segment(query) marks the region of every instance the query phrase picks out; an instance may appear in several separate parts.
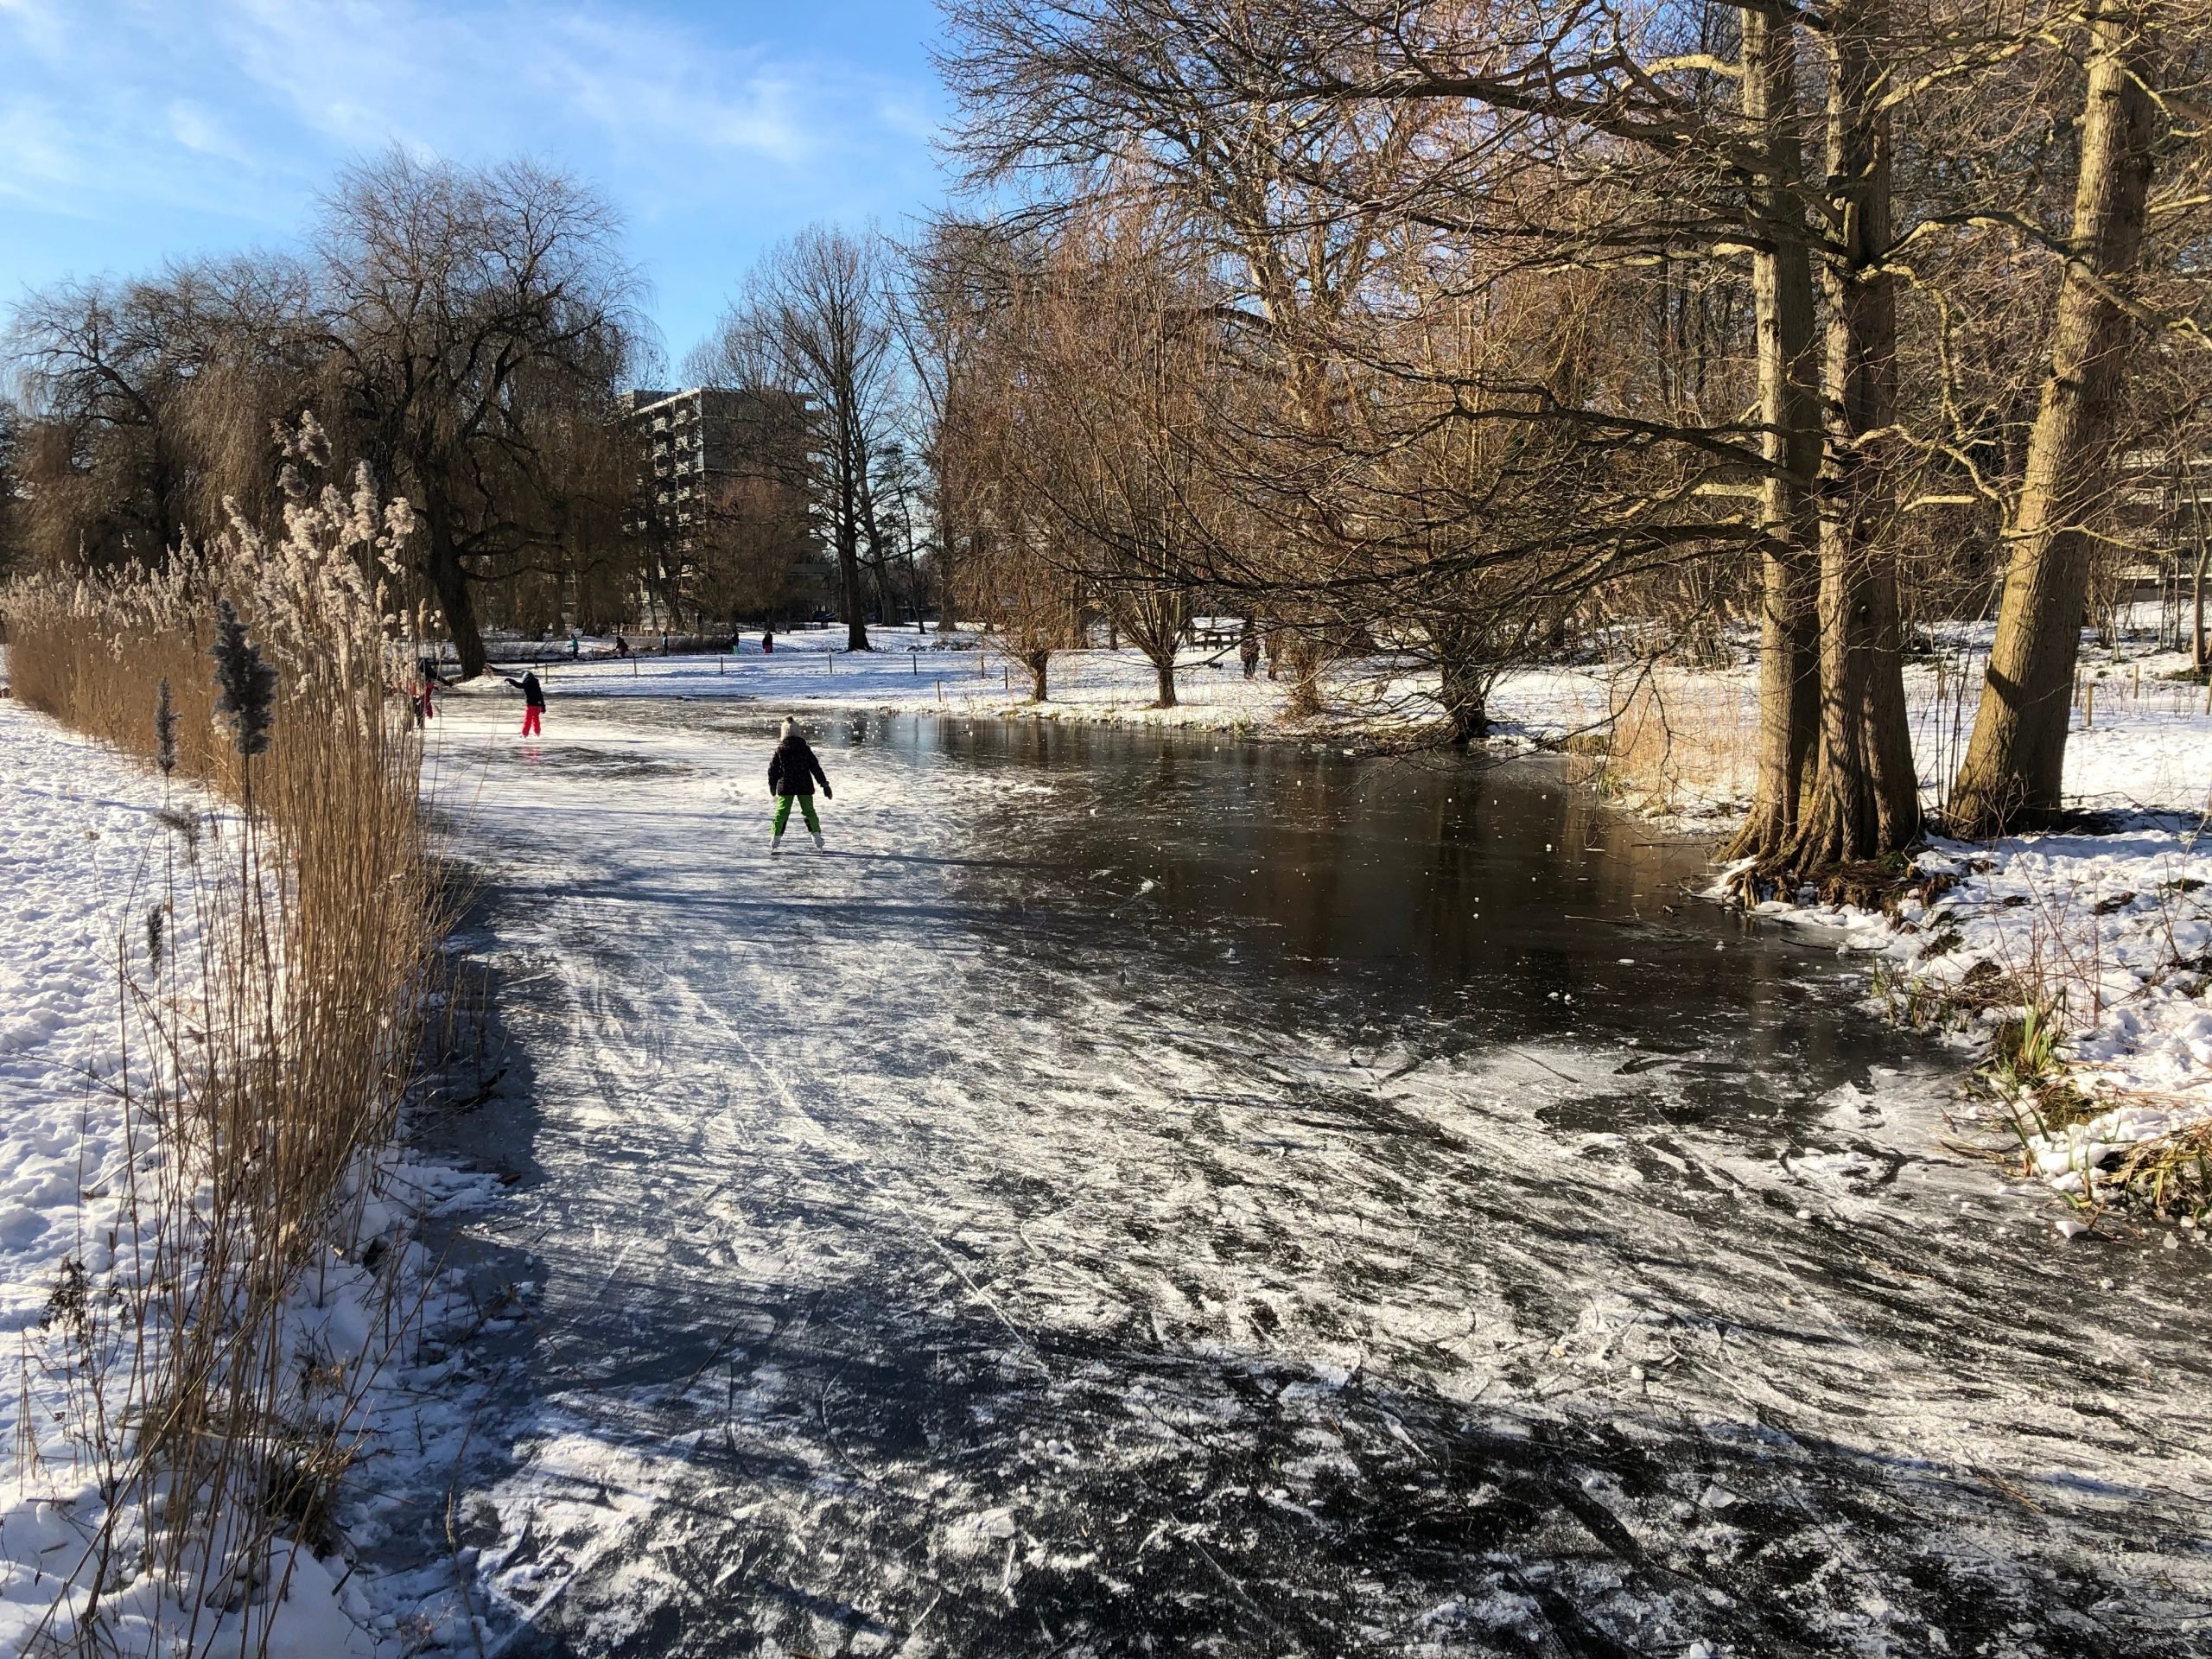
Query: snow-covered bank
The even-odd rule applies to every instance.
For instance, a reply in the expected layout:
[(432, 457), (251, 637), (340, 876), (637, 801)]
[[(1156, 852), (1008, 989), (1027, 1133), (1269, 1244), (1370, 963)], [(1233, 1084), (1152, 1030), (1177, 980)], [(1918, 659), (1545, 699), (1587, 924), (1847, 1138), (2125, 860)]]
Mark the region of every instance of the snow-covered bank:
[[(147, 1085), (166, 1017), (149, 1014), (143, 999), (156, 982), (193, 1023), (208, 888), (171, 883), (203, 833), (207, 845), (235, 846), (236, 817), (11, 702), (0, 702), (0, 1652), (96, 1650), (196, 1654), (226, 1649), (303, 1659), (377, 1659), (414, 1649), (401, 1631), (433, 1627), (453, 1616), (440, 1590), (357, 1569), (353, 1553), (443, 1452), (448, 1463), (460, 1424), (436, 1402), (411, 1398), (425, 1374), (413, 1369), (416, 1332), (461, 1311), (458, 1288), (409, 1236), (414, 1218), (426, 1211), (468, 1203), (484, 1183), (392, 1154), (356, 1173), (349, 1235), (334, 1242), (283, 1312), (280, 1341), (301, 1379), (287, 1406), (327, 1427), (346, 1463), (333, 1493), (335, 1537), (296, 1535), (243, 1546), (257, 1563), (245, 1566), (223, 1541), (232, 1520), (210, 1521), (198, 1506), (181, 1548), (165, 1553), (156, 1517), (164, 1495), (135, 1481), (132, 1435), (162, 1370), (164, 1275), (174, 1275), (181, 1190), (188, 1205), (205, 1202), (196, 1173), (163, 1162), (176, 1143), (150, 1117)], [(220, 1511), (236, 1518), (238, 1536), (267, 1537), (235, 1502)]]
[(2190, 830), (2149, 827), (2114, 835), (2038, 835), (1977, 845), (1941, 841), (1919, 855), (1893, 915), (1853, 906), (1769, 899), (1755, 908), (1783, 925), (1821, 932), (1882, 959), (1875, 995), (1896, 1018), (1951, 1026), (1988, 1058), (1967, 1109), (2002, 1142), (2015, 1138), (2025, 1170), (2093, 1209), (2117, 1200), (2132, 1187), (2195, 1224), (2211, 1192), (2193, 1160), (2177, 1184), (2153, 1192), (2141, 1177), (2161, 1148), (2191, 1148), (2212, 1126), (2212, 847)]
[[(1330, 671), (1325, 714), (1311, 721), (1291, 715), (1289, 680), (1245, 679), (1233, 647), (1186, 648), (1178, 666), (1178, 705), (1159, 709), (1154, 668), (1134, 648), (1090, 648), (1055, 655), (1046, 702), (1031, 702), (1023, 671), (976, 636), (877, 631), (871, 652), (846, 652), (842, 627), (779, 634), (771, 654), (747, 635), (735, 652), (710, 655), (557, 658), (535, 665), (556, 707), (564, 696), (728, 698), (785, 707), (1137, 725), (1259, 735), (1401, 735), (1436, 720), (1433, 674), (1382, 658), (1349, 661)], [(1502, 674), (1490, 696), (1494, 747), (1508, 753), (1611, 735), (1620, 747), (1670, 747), (1670, 758), (1610, 780), (1619, 804), (1651, 818), (1707, 830), (1739, 813), (1755, 779), (1757, 666), (1693, 670), (1599, 664), (1523, 668)], [(2212, 720), (2202, 686), (2173, 677), (2187, 667), (2181, 654), (2136, 652), (2120, 660), (2085, 654), (2084, 675), (2098, 687), (2069, 745), (2069, 802), (2085, 810), (2203, 811), (2212, 801)], [(1955, 665), (1910, 664), (1905, 677), (1915, 748), (1929, 804), (1939, 806), (1973, 718)], [(518, 699), (496, 676), (452, 688), (462, 698)]]
[[(848, 652), (842, 626), (776, 635), (773, 652), (762, 653), (758, 635), (747, 635), (738, 652), (716, 655), (608, 657), (588, 655), (535, 664), (550, 698), (651, 696), (727, 697), (792, 707), (1154, 725), (1200, 730), (1262, 732), (1282, 727), (1289, 683), (1244, 678), (1234, 649), (1185, 650), (1178, 671), (1178, 707), (1159, 709), (1154, 667), (1133, 649), (1068, 651), (1052, 658), (1047, 702), (1032, 702), (1025, 671), (976, 637), (877, 630), (869, 652)], [(461, 696), (515, 696), (495, 677), (456, 687)]]

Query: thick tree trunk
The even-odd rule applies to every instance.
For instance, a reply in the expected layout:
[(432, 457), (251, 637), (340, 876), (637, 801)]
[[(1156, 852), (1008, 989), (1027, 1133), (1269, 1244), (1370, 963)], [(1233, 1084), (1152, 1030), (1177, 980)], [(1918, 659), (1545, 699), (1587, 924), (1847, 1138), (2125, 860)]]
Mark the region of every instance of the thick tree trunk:
[(1154, 663), (1158, 696), (1156, 706), (1160, 709), (1172, 709), (1178, 705), (1174, 664), (1172, 658), (1164, 662), (1158, 661)]
[(2133, 323), (2112, 294), (2135, 270), (2142, 242), (2156, 132), (2150, 91), (2152, 35), (2143, 0), (2107, 0), (2090, 22), (2090, 64), (2070, 249), (2052, 333), (2049, 365), (2030, 442), (2021, 500), (1990, 662), (1972, 738), (1953, 793), (1953, 816), (1961, 832), (1980, 836), (2049, 817), (2061, 809), (2064, 755), (2092, 552), (2088, 522), (2108, 501), (2115, 461), (2113, 408), (2133, 341)]
[(1481, 675), (1446, 664), (1441, 677), (1441, 690), (1452, 746), (1465, 747), (1484, 739), (1489, 733), (1485, 687)]
[(1049, 680), (1048, 676), (1050, 652), (1039, 651), (1030, 652), (1021, 659), (1032, 680), (1032, 693), (1030, 701), (1034, 703), (1042, 703), (1049, 700)]
[(1812, 268), (1804, 226), (1802, 144), (1798, 131), (1796, 40), (1790, 21), (1755, 7), (1743, 10), (1744, 112), (1756, 128), (1770, 170), (1753, 197), (1762, 243), (1752, 257), (1758, 367), (1765, 457), (1770, 466), (1760, 516), (1768, 543), (1762, 570), (1758, 768), (1754, 799), (1729, 855), (1770, 861), (1783, 855), (1796, 836), (1812, 783), (1820, 730), (1819, 669), (1813, 549), (1818, 535), (1813, 502), (1821, 452)]
[(1890, 23), (1887, 0), (1851, 0), (1833, 10), (1827, 157), (1832, 217), (1838, 232), (1823, 271), (1829, 306), (1822, 391), (1827, 426), (1818, 494), (1820, 550), (1819, 645), (1821, 736), (1817, 779), (1785, 862), (1801, 869), (1878, 857), (1909, 846), (1920, 830), (1917, 787), (1904, 702), (1894, 556), (1879, 543), (1893, 527), (1889, 472), (1882, 453), (1895, 408), (1895, 280), (1879, 268), (1891, 245), (1890, 122), (1881, 105)]
[(1322, 711), (1321, 678), (1327, 655), (1324, 645), (1310, 630), (1295, 632), (1286, 648), (1294, 684), (1287, 703), (1287, 712), (1294, 718), (1313, 718)]
[(474, 609), (468, 576), (454, 542), (449, 518), (442, 508), (429, 505), (424, 513), (426, 533), (423, 572), (437, 596), (448, 632), (457, 652), (459, 677), (467, 680), (484, 673), (488, 662)]
[(1480, 658), (1480, 628), (1439, 618), (1425, 626), (1439, 671), (1439, 699), (1446, 716), (1451, 744), (1464, 747), (1487, 736), (1488, 729), (1486, 702), (1488, 678)]

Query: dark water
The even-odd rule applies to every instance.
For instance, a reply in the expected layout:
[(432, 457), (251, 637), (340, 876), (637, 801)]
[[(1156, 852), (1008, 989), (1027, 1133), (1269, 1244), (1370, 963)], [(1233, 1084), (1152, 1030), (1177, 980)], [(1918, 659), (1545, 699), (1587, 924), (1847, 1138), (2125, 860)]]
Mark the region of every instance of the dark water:
[(493, 874), (476, 944), (504, 981), (505, 1092), (454, 1133), (514, 1183), (466, 1241), (520, 1283), (521, 1325), (479, 1347), (490, 1392), (456, 1503), (494, 1648), (539, 1654), (2192, 1654), (2209, 1640), (2203, 1252), (2055, 1243), (2047, 1205), (1942, 1145), (1955, 1064), (1861, 1013), (1847, 965), (1684, 897), (1701, 855), (1606, 813), (1541, 766), (1496, 770), (1026, 723), (825, 721), (831, 854), (765, 858), (765, 722), (704, 705), (569, 706), (565, 741), (493, 760), (468, 830)]

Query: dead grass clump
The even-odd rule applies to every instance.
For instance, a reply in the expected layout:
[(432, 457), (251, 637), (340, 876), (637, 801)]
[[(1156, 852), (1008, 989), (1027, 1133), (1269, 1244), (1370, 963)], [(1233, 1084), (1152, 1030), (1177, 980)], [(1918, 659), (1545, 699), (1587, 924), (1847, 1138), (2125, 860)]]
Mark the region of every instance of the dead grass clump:
[(2202, 1217), (2212, 1211), (2212, 1122), (2202, 1122), (2130, 1150), (2111, 1173), (2111, 1180), (2147, 1205), (2153, 1212)]
[[(386, 614), (385, 582), (412, 520), (404, 503), (381, 503), (362, 474), (350, 493), (308, 491), (289, 466), (285, 532), (273, 540), (241, 522), (213, 550), (179, 550), (162, 571), (16, 585), (4, 596), (16, 693), (76, 729), (206, 786), (210, 794), (170, 803), (145, 878), (146, 925), (116, 940), (116, 986), (128, 1064), (117, 1082), (129, 1155), (116, 1172), (110, 1252), (84, 1298), (61, 1285), (46, 1375), (72, 1395), (75, 1459), (96, 1470), (105, 1505), (83, 1559), (58, 1572), (44, 1640), (60, 1650), (111, 1643), (101, 1607), (130, 1577), (149, 1587), (163, 1652), (257, 1651), (282, 1588), (263, 1571), (273, 1548), (325, 1544), (359, 1422), (359, 1398), (404, 1317), (387, 1299), (397, 1278), (346, 1269), (417, 1053), (416, 1014), (444, 924), (418, 806), (419, 735), (391, 693), (415, 655)], [(308, 1332), (349, 1296), (374, 1340), (333, 1357)], [(309, 422), (290, 449), (296, 462), (312, 460)]]

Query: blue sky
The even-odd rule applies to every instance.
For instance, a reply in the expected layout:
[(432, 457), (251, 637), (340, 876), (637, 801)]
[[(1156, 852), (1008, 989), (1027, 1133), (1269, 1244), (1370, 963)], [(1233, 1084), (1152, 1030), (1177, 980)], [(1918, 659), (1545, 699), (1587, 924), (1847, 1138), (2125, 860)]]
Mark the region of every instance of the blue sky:
[(0, 306), (63, 276), (149, 270), (166, 257), (291, 244), (338, 167), (391, 143), (467, 162), (523, 153), (558, 163), (601, 187), (626, 218), (630, 250), (652, 284), (651, 310), (676, 361), (710, 327), (737, 276), (758, 250), (816, 219), (899, 227), (945, 189), (930, 142), (947, 107), (925, 56), (938, 19), (927, 0), (0, 0)]

